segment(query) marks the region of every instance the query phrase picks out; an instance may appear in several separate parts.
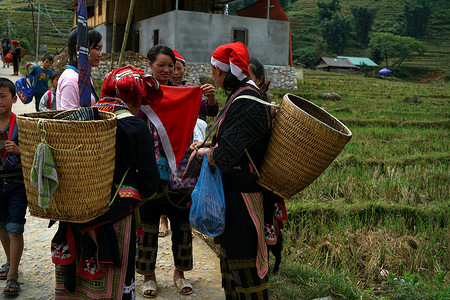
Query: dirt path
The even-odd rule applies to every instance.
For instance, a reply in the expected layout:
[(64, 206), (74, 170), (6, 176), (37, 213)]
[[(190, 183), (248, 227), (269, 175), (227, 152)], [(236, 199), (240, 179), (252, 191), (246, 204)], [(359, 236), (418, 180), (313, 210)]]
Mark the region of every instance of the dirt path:
[[(194, 270), (185, 274), (186, 278), (192, 283), (195, 292), (189, 296), (183, 296), (176, 291), (172, 278), (174, 265), (172, 257), (170, 235), (170, 230), (168, 236), (159, 239), (159, 247), (157, 263), (158, 299), (211, 299), (218, 300), (225, 299), (221, 283), (220, 267), (219, 260), (216, 255), (202, 239), (195, 235), (193, 240), (194, 262)], [(50, 258), (50, 242), (57, 229), (56, 225), (51, 228), (47, 227), (49, 221), (31, 216), (27, 213), (24, 236), (25, 242), (24, 251), (19, 269), (19, 281), (23, 282), (21, 295), (12, 299), (50, 299), (54, 297), (54, 286), (55, 282), (54, 267)], [(13, 106), (13, 112), (20, 114), (34, 111), (34, 102), (25, 105), (19, 101)], [(0, 68), (0, 77), (6, 77), (15, 82), (20, 76), (11, 76), (12, 68)], [(143, 277), (137, 274), (136, 279), (136, 299), (148, 299), (140, 295), (140, 287), (143, 281)], [(2, 247), (0, 253), (0, 264), (4, 263), (6, 258)], [(0, 281), (0, 290), (4, 291), (5, 281)], [(9, 299), (0, 294), (0, 299)]]

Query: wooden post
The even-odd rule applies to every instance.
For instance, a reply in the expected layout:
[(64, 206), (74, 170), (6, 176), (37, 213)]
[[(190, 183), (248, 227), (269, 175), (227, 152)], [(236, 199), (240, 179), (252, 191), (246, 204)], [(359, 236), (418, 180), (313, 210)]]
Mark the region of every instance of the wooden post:
[[(31, 1), (32, 0), (29, 0), (30, 6), (31, 6), (32, 18), (33, 34), (34, 41), (33, 46), (34, 48), (36, 44), (36, 35), (35, 31), (34, 14), (34, 10), (33, 5)], [(36, 50), (35, 48), (35, 54), (36, 52), (37, 48)], [(36, 62), (37, 64), (37, 61)]]
[(113, 23), (112, 43), (111, 50), (111, 72), (114, 68), (114, 61), (113, 59), (115, 51), (115, 42), (116, 36), (117, 18), (117, 12), (118, 4), (119, 0), (115, 0)]
[(127, 21), (125, 30), (124, 37), (120, 54), (118, 66), (121, 67), (122, 65), (123, 58), (127, 42), (130, 26), (132, 15), (133, 15), (134, 7), (135, 0), (131, 0), (130, 5)]

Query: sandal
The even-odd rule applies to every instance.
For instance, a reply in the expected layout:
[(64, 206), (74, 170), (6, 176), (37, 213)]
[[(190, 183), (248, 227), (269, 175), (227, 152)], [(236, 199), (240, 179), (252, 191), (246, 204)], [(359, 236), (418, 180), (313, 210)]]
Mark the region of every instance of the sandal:
[[(145, 282), (144, 282), (141, 288), (142, 295), (147, 298), (156, 298), (157, 296), (157, 285), (155, 281), (153, 280), (149, 280)], [(153, 295), (144, 293), (147, 291), (153, 291), (156, 293)]]
[[(188, 280), (183, 278), (176, 281), (175, 284), (179, 293), (183, 295), (189, 295), (193, 293), (193, 288), (191, 284), (190, 284)], [(187, 289), (186, 288), (190, 289), (190, 290), (183, 292), (183, 289)]]
[[(11, 278), (6, 281), (6, 286), (3, 292), (4, 295), (15, 296), (19, 295), (20, 290), (21, 290), (20, 286), (21, 282), (20, 284), (16, 279)], [(11, 290), (6, 290), (8, 288)]]
[(1, 266), (0, 273), (3, 275), (0, 275), (0, 280), (6, 280), (7, 278), (7, 277), (9, 270), (10, 264), (8, 263), (6, 263)]

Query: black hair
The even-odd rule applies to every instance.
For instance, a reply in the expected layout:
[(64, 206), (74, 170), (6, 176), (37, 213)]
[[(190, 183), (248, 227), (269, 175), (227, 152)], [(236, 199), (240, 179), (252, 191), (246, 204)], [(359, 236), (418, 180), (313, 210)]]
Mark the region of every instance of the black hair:
[(257, 59), (255, 58), (251, 58), (249, 62), (249, 68), (255, 75), (258, 78), (262, 77), (263, 80), (259, 86), (260, 88), (265, 82), (265, 72), (263, 64)]
[[(76, 27), (70, 32), (67, 44), (69, 58), (70, 62), (74, 62), (74, 55), (76, 55), (77, 49), (77, 29)], [(98, 31), (91, 27), (87, 27), (88, 31), (88, 37), (90, 48), (95, 48), (102, 40), (102, 35)]]
[(157, 55), (161, 53), (162, 54), (168, 55), (172, 60), (175, 65), (176, 61), (176, 58), (172, 50), (172, 49), (167, 46), (163, 45), (155, 45), (148, 51), (147, 56), (147, 57), (150, 62), (154, 62), (156, 59)]
[(16, 89), (14, 84), (10, 79), (2, 77), (0, 77), (0, 88), (5, 87), (9, 88), (10, 91), (12, 95), (12, 97), (16, 96)]
[(47, 59), (51, 61), (52, 63), (54, 60), (54, 59), (52, 55), (50, 54), (45, 54), (44, 56), (43, 54), (42, 60), (43, 62)]
[(50, 79), (52, 81), (56, 78), (60, 76), (61, 76), (62, 72), (58, 71), (54, 71), (51, 76)]

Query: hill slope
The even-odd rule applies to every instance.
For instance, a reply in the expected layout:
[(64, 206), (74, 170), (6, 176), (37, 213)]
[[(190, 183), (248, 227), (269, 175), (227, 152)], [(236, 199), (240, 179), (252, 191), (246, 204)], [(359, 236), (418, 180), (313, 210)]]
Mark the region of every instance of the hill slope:
[[(52, 0), (42, 0), (38, 1), (33, 1), (34, 7), (34, 17), (35, 29), (36, 38), (38, 35), (40, 44), (48, 46), (48, 52), (54, 54), (62, 49), (66, 42), (69, 30), (72, 26), (72, 12), (66, 10), (62, 6), (68, 1)], [(35, 44), (33, 33), (33, 23), (31, 6), (29, 0), (4, 0), (0, 2), (0, 19), (4, 21), (0, 23), (0, 30), (3, 33), (9, 29), (12, 39), (16, 39), (20, 41), (22, 46), (26, 47), (29, 53), (34, 53)], [(39, 17), (39, 32), (37, 31), (38, 21)], [(41, 14), (38, 13), (39, 3)]]
[[(427, 52), (424, 56), (404, 63), (406, 68), (416, 68), (441, 71), (448, 71), (450, 68), (450, 1), (444, 0), (431, 1), (432, 16), (427, 27), (427, 36), (421, 40), (424, 42)], [(313, 48), (319, 37), (317, 30), (317, 0), (302, 0), (300, 1), (291, 1), (293, 3), (286, 13), (290, 19), (292, 31), (293, 48), (293, 52), (306, 48)], [(404, 0), (347, 0), (340, 2), (342, 8), (340, 14), (350, 16), (351, 12), (350, 10), (352, 5), (367, 6), (374, 7), (377, 11), (376, 17), (372, 31), (382, 31), (391, 32), (395, 31), (395, 27), (399, 26), (398, 16), (403, 12)], [(351, 45), (345, 50), (345, 55), (352, 56), (367, 56), (365, 49), (361, 49), (356, 46)]]

